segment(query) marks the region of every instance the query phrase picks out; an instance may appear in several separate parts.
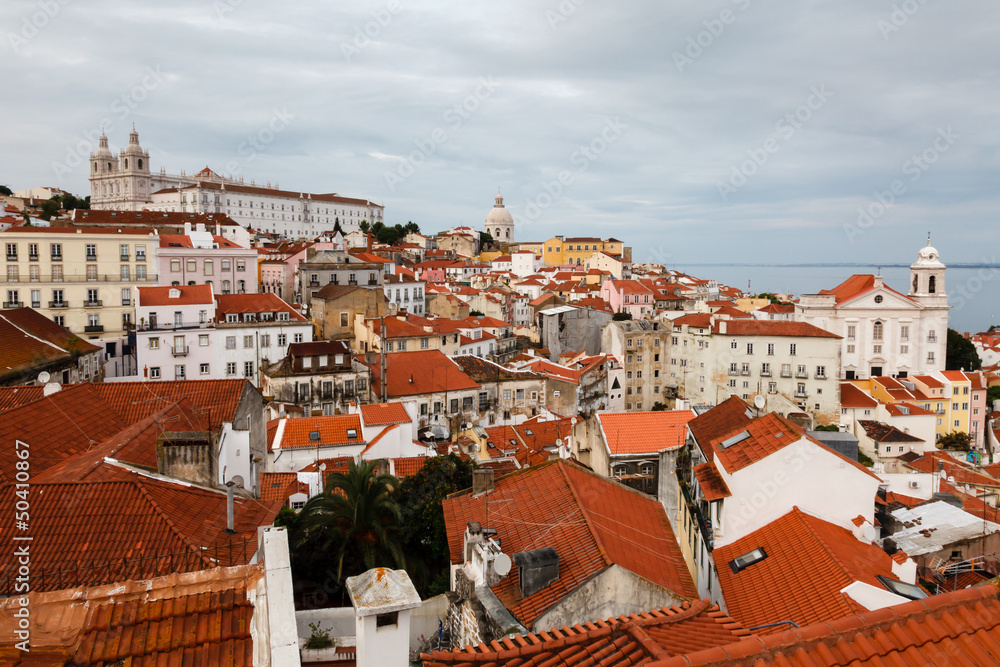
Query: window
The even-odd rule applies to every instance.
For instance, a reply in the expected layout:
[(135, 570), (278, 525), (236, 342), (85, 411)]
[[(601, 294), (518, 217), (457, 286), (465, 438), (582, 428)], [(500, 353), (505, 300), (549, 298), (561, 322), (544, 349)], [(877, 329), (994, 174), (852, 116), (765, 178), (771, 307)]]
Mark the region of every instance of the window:
[(128, 288), (121, 288), (121, 305), (126, 306), (130, 305), (131, 299), (131, 290)]
[(226, 365), (226, 376), (235, 376), (237, 371), (237, 367), (236, 362), (228, 362)]
[(120, 279), (124, 281), (130, 280), (130, 268), (128, 264), (120, 265)]
[(265, 348), (270, 347), (271, 341), (270, 343), (270, 338), (271, 338), (270, 334), (262, 334), (260, 337), (260, 347)]
[(902, 325), (900, 328), (900, 341), (908, 341), (909, 337), (909, 325)]
[(793, 343), (789, 345), (789, 354), (793, 356), (797, 354), (797, 345)]
[(147, 279), (146, 266), (144, 265), (137, 265), (136, 268), (136, 280), (140, 281), (144, 281)]
[(181, 268), (181, 264), (179, 259), (170, 259), (170, 268), (171, 272), (180, 272)]
[(88, 281), (97, 280), (98, 275), (97, 272), (97, 265), (86, 265), (86, 277)]
[(747, 343), (746, 347), (747, 351), (748, 356), (753, 354), (753, 343)]
[(277, 334), (277, 345), (280, 347), (285, 347), (287, 344), (287, 334)]
[(883, 325), (881, 321), (876, 321), (873, 325), (873, 340), (878, 341), (883, 341)]
[(226, 336), (226, 349), (236, 349), (236, 336)]
[(57, 261), (62, 261), (62, 243), (51, 243), (50, 246), (50, 255), (52, 260)]
[(86, 260), (96, 260), (97, 257), (96, 244), (85, 244)]
[(33, 289), (31, 292), (31, 306), (35, 308), (40, 307), (41, 303), (41, 290), (37, 289)]
[(56, 315), (53, 317), (53, 321), (58, 325), (64, 327), (65, 325), (65, 316), (63, 315)]
[(301, 333), (295, 333), (293, 336), (293, 340), (295, 343), (299, 343), (303, 342), (303, 334)]
[(763, 363), (761, 370), (761, 375), (767, 377), (771, 376), (771, 368), (770, 363)]
[(846, 336), (848, 340), (854, 340), (856, 337), (856, 325), (848, 325), (847, 328), (847, 336)]
[(877, 305), (878, 304), (882, 303), (884, 299), (883, 299), (882, 295), (877, 295), (874, 297), (874, 301)]
[(159, 379), (161, 376), (161, 372), (160, 367), (151, 367), (149, 370), (151, 379)]
[(252, 379), (254, 374), (254, 361), (245, 361), (244, 364), (244, 377)]
[(729, 562), (729, 565), (733, 572), (735, 574), (752, 565), (765, 559), (768, 555), (762, 546), (740, 556)]
[(770, 355), (774, 355), (775, 353), (775, 346), (773, 343), (769, 343), (768, 345), (767, 343), (767, 354)]
[(203, 271), (204, 275), (214, 275), (214, 261), (209, 259), (204, 260)]
[(826, 377), (825, 366), (816, 366), (816, 375), (817, 379), (825, 379)]
[(246, 264), (245, 260), (239, 259), (236, 264), (236, 270), (239, 272), (244, 272), (246, 269)]
[(159, 338), (157, 337), (150, 337), (149, 340), (149, 348), (152, 349), (159, 349)]
[(7, 290), (7, 301), (4, 307), (16, 307), (20, 305), (19, 298), (19, 290)]
[(28, 247), (29, 249), (29, 260), (38, 260), (38, 243), (29, 243)]
[(183, 365), (175, 365), (175, 380), (184, 380), (186, 375), (185, 366)]
[(200, 334), (199, 337), (199, 346), (208, 346), (209, 344), (209, 335), (207, 334)]
[(136, 245), (135, 253), (135, 257), (136, 261), (141, 262), (146, 261), (146, 253), (144, 244)]
[(9, 261), (17, 261), (18, 258), (17, 245), (16, 243), (6, 243), (6, 259)]
[(223, 280), (221, 288), (223, 294), (231, 294), (231, 280)]

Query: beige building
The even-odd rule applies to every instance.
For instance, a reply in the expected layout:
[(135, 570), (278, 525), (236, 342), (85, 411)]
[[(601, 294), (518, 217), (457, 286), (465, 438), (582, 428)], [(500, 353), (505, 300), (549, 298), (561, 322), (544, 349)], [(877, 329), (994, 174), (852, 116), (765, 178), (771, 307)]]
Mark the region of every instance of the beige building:
[(157, 285), (159, 237), (150, 230), (123, 228), (14, 227), (1, 234), (5, 248), (6, 270), (3, 277), (4, 307), (30, 306), (80, 337), (94, 339), (119, 338), (125, 334), (133, 318), (133, 288), (138, 285)]
[(471, 312), (470, 306), (464, 301), (454, 294), (441, 293), (428, 300), (428, 304), (427, 311), (429, 316), (435, 316), (447, 319), (457, 320), (469, 317)]
[(379, 318), (385, 315), (387, 300), (382, 288), (377, 286), (365, 287), (358, 285), (328, 284), (313, 294), (310, 312), (316, 331), (317, 337), (322, 340), (350, 339), (355, 336), (355, 319)]

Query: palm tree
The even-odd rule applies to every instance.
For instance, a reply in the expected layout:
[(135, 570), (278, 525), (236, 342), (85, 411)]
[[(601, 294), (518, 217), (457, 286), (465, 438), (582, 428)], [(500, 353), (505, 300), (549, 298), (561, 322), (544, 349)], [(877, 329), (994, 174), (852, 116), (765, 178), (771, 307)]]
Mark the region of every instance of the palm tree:
[[(341, 539), (337, 540), (337, 578), (342, 581), (345, 559), (349, 562), (349, 570), (357, 569), (357, 565), (363, 565), (363, 570), (349, 573), (356, 574), (381, 565), (391, 564), (400, 568), (404, 566), (404, 559), (397, 532), (400, 518), (399, 506), (391, 499), (391, 489), (399, 484), (392, 475), (376, 474), (377, 462), (364, 461), (358, 466), (352, 460), (346, 473), (333, 473), (328, 478), (325, 492), (308, 500), (300, 515), (300, 525), (308, 536), (336, 533)], [(352, 562), (357, 557), (361, 562)]]

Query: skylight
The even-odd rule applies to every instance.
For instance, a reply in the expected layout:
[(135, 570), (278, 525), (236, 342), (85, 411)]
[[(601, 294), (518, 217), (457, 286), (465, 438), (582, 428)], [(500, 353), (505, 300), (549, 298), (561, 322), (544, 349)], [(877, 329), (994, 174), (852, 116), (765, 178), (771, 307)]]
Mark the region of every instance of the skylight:
[(317, 429), (317, 431), (312, 431), (309, 433), (309, 437), (310, 441), (319, 441), (320, 439), (320, 433)]
[(889, 578), (883, 575), (877, 575), (876, 578), (890, 591), (900, 596), (913, 600), (917, 600), (928, 597), (928, 594), (920, 587), (916, 585)]
[(534, 435), (531, 429), (525, 429), (525, 434), (529, 436), (533, 436)]
[(357, 429), (351, 428), (347, 429), (346, 433), (348, 439), (357, 439), (358, 435), (357, 433)]
[(742, 432), (723, 441), (720, 445), (722, 449), (726, 449), (743, 441), (751, 437), (749, 431), (742, 431)]
[(753, 550), (736, 558), (729, 563), (733, 573), (738, 573), (744, 569), (766, 558), (768, 553), (761, 547)]

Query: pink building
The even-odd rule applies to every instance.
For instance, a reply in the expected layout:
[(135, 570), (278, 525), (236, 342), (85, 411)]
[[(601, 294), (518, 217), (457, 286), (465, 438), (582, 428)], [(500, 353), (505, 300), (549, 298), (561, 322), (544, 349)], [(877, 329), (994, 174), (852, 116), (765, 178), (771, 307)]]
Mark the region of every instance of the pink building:
[(184, 234), (163, 234), (159, 236), (159, 272), (161, 283), (174, 286), (184, 286), (210, 284), (215, 294), (254, 293), (258, 292), (257, 252), (251, 248), (246, 248), (209, 231), (200, 223), (193, 229), (190, 223), (185, 223)]
[(607, 302), (615, 313), (622, 312), (630, 312), (634, 319), (640, 319), (647, 314), (655, 313), (655, 300), (653, 291), (635, 280), (607, 280), (602, 285), (600, 293), (602, 299)]

